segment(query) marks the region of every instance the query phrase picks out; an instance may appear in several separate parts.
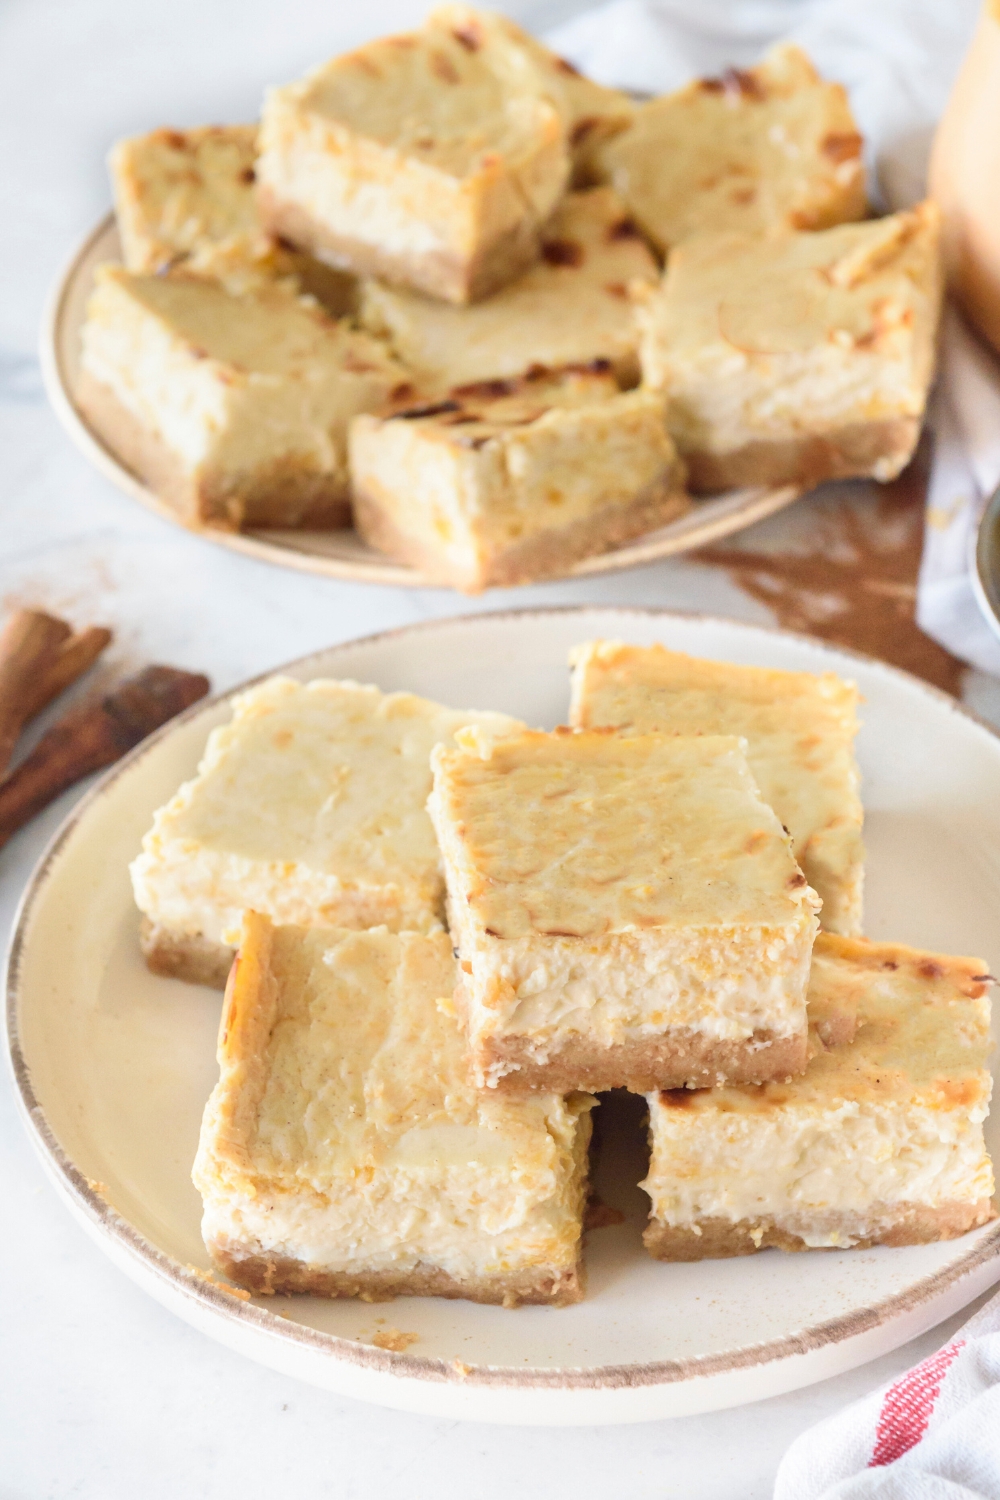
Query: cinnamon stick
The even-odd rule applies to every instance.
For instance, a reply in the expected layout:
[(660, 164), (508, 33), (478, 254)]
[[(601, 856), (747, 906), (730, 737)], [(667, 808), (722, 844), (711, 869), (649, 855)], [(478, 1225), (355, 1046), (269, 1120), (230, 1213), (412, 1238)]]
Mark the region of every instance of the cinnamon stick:
[(35, 683), (28, 686), (24, 724), (34, 717), (90, 668), (112, 640), (112, 631), (103, 627), (90, 627), (62, 641), (47, 665), (43, 667)]
[(31, 696), (41, 675), (49, 667), (60, 644), (71, 636), (71, 627), (65, 622), (39, 611), (20, 609), (9, 618), (0, 634), (0, 774), (6, 769), (21, 731), (30, 715), (29, 708)]
[(26, 724), (50, 702), (88, 670), (113, 637), (108, 629), (93, 627), (74, 635), (65, 621), (40, 611), (20, 609), (10, 617), (0, 635), (0, 776), (6, 770), (20, 734)]
[(0, 786), (0, 848), (13, 834), (66, 789), (89, 774), (114, 762), (158, 727), (208, 693), (208, 678), (165, 666), (151, 666), (126, 681), (96, 703), (81, 705), (71, 710), (48, 731), (20, 766)]

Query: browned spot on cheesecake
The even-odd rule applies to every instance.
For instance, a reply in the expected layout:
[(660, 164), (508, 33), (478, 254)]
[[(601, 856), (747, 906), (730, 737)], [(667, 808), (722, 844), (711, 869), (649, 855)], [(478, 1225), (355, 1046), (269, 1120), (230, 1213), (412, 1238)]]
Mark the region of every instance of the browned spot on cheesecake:
[(628, 215), (614, 222), (607, 230), (607, 237), (609, 241), (614, 241), (634, 239), (641, 239), (641, 233), (635, 221)]
[(577, 147), (600, 123), (599, 117), (585, 116), (575, 122), (570, 132), (570, 144)]
[(585, 259), (585, 253), (582, 245), (577, 242), (567, 239), (556, 239), (543, 242), (542, 247), (542, 256), (547, 263), (556, 266), (579, 267)]
[(470, 52), (477, 52), (482, 44), (482, 34), (478, 27), (470, 23), (465, 26), (453, 28), (452, 34), (458, 42)]
[(822, 153), (838, 164), (844, 161), (860, 156), (863, 146), (863, 138), (859, 133), (832, 133), (826, 136), (820, 146)]
[(443, 52), (436, 50), (431, 53), (430, 66), (435, 75), (443, 81), (454, 85), (460, 82), (460, 76), (451, 59)]

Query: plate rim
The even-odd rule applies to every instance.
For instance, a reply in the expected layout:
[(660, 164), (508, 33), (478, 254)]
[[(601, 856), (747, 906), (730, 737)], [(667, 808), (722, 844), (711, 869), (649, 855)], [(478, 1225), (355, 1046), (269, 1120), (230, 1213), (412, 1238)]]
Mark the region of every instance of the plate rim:
[(65, 846), (96, 803), (172, 732), (266, 679), (304, 666), (315, 658), (344, 647), (367, 646), (424, 631), (504, 619), (593, 614), (690, 621), (795, 641), (825, 653), (849, 658), (901, 680), (1000, 741), (1000, 730), (943, 690), (879, 658), (799, 632), (704, 613), (654, 607), (583, 604), (477, 612), (426, 619), (352, 638), (302, 655), (197, 702), (156, 731), (105, 772), (77, 802), (53, 834), (31, 872), (15, 910), (5, 965), (5, 1042), (19, 1114), (56, 1187), (93, 1226), (170, 1291), (204, 1306), (227, 1321), (371, 1372), (435, 1383), (527, 1390), (597, 1390), (665, 1386), (730, 1374), (816, 1351), (870, 1331), (920, 1307), (996, 1257), (1000, 1276), (1000, 1219), (959, 1260), (914, 1282), (907, 1290), (777, 1338), (711, 1354), (633, 1363), (545, 1368), (461, 1362), (386, 1350), (289, 1320), (238, 1295), (210, 1273), (184, 1265), (154, 1243), (106, 1200), (98, 1184), (90, 1181), (59, 1142), (34, 1091), (20, 1035), (21, 972), (33, 915)]
[[(371, 558), (340, 558), (299, 550), (284, 538), (295, 535), (286, 529), (234, 531), (188, 524), (120, 461), (92, 430), (75, 403), (61, 350), (67, 302), (83, 273), (83, 265), (97, 243), (117, 224), (113, 208), (88, 230), (67, 257), (48, 294), (40, 324), (39, 355), (43, 386), (60, 425), (90, 465), (116, 488), (162, 520), (223, 549), (295, 571), (358, 583), (462, 592), (428, 579), (414, 568), (373, 552)], [(669, 537), (669, 531), (697, 514), (690, 510), (667, 527), (668, 536), (657, 542), (648, 540), (656, 531), (635, 537), (615, 549), (578, 559), (564, 574), (533, 581), (542, 585), (624, 571), (699, 548), (733, 535), (787, 507), (808, 491), (799, 484), (749, 488), (743, 509), (707, 515), (700, 527)], [(706, 507), (740, 493), (734, 490), (695, 503)]]

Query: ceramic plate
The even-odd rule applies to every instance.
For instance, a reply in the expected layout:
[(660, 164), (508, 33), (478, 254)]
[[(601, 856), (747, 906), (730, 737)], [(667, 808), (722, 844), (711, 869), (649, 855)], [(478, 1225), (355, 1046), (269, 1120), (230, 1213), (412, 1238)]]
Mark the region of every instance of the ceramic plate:
[[(43, 373), (49, 398), (66, 431), (92, 464), (115, 485), (159, 515), (176, 523), (179, 517), (115, 457), (86, 422), (75, 404), (79, 381), (80, 330), (97, 263), (120, 259), (120, 244), (112, 215), (107, 216), (78, 248), (56, 287), (43, 326), (41, 348)], [(235, 534), (205, 527), (198, 533), (218, 545), (276, 564), (323, 575), (371, 583), (410, 586), (431, 586), (420, 572), (370, 549), (352, 529), (326, 531), (264, 530)], [(744, 528), (786, 506), (802, 492), (797, 487), (743, 489), (698, 502), (687, 515), (654, 532), (635, 539), (610, 552), (583, 559), (571, 567), (568, 576), (588, 576), (642, 564), (705, 545)]]
[[(533, 1424), (615, 1423), (697, 1412), (774, 1395), (839, 1372), (892, 1349), (959, 1309), (1000, 1277), (1000, 1227), (992, 1225), (948, 1244), (792, 1255), (771, 1251), (743, 1259), (671, 1266), (647, 1258), (639, 1238), (648, 1203), (635, 1186), (643, 1172), (639, 1118), (618, 1118), (618, 1148), (597, 1163), (597, 1191), (627, 1216), (621, 1225), (590, 1231), (587, 1244), (588, 1296), (578, 1307), (506, 1309), (432, 1299), (403, 1299), (384, 1305), (280, 1297), (243, 1302), (212, 1281), (199, 1233), (199, 1201), (189, 1177), (203, 1105), (214, 1082), (219, 994), (150, 975), (142, 965), (127, 870), (154, 811), (193, 772), (210, 729), (227, 718), (226, 701), (198, 705), (125, 759), (83, 800), (55, 839), (30, 883), (15, 928), (8, 973), (9, 1037), (24, 1117), (53, 1180), (81, 1223), (120, 1267), (186, 1321), (258, 1361), (341, 1393), (438, 1416)], [(483, 615), (428, 623), (332, 648), (286, 669), (301, 680), (324, 674), (416, 691), (449, 704), (499, 709), (550, 728), (567, 717), (569, 646), (597, 635), (669, 646), (709, 658), (848, 675), (858, 681), (866, 703), (859, 746), (868, 822), (867, 926), (871, 936), (980, 956), (1000, 973), (1000, 739), (941, 693), (885, 665), (794, 636), (711, 619), (631, 610), (577, 609)], [(391, 1328), (417, 1337), (404, 1354), (381, 1349), (373, 1339)], [(988, 1126), (994, 1156), (1000, 1156), (1000, 1131)], [(602, 1107), (608, 1115), (628, 1104), (627, 1096)]]

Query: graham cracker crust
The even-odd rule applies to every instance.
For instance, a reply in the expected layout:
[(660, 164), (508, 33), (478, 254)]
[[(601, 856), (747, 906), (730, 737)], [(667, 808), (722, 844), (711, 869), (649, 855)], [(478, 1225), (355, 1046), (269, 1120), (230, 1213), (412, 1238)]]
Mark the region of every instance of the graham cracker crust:
[(258, 188), (258, 205), (264, 227), (271, 234), (340, 269), (410, 287), (457, 305), (478, 301), (509, 282), (538, 259), (542, 224), (521, 219), (475, 251), (466, 261), (441, 249), (420, 253), (394, 252), (348, 235), (339, 234), (300, 205), (278, 196), (268, 183)]
[(585, 1037), (574, 1038), (542, 1064), (532, 1057), (531, 1044), (523, 1038), (490, 1039), (476, 1051), (475, 1062), (482, 1075), (504, 1092), (548, 1091), (563, 1094), (578, 1090), (596, 1093), (622, 1087), (634, 1093), (648, 1093), (659, 1089), (704, 1088), (726, 1083), (760, 1083), (799, 1074), (805, 1071), (807, 1056), (807, 1033), (778, 1037), (769, 1031), (757, 1031), (746, 1040), (717, 1040), (683, 1027), (664, 1034), (601, 1047)]
[(903, 417), (877, 422), (851, 424), (825, 435), (809, 435), (778, 441), (756, 440), (726, 454), (694, 449), (683, 454), (688, 467), (690, 488), (697, 493), (710, 493), (748, 486), (793, 484), (808, 489), (828, 480), (868, 476), (886, 480), (894, 478), (911, 459), (920, 434), (920, 420), (914, 417)]
[[(857, 1238), (858, 1216), (853, 1214), (831, 1214), (823, 1217), (823, 1232), (841, 1231), (846, 1238), (853, 1240), (852, 1248), (864, 1249), (874, 1245), (903, 1246), (957, 1238), (997, 1217), (995, 1206), (988, 1198), (971, 1203), (951, 1202), (935, 1208), (920, 1204), (874, 1205), (864, 1220), (870, 1232)], [(681, 1262), (748, 1255), (770, 1247), (792, 1252), (811, 1249), (798, 1234), (767, 1217), (733, 1222), (719, 1218), (698, 1219), (695, 1226), (670, 1227), (652, 1217), (642, 1237), (648, 1252), (656, 1259)]]
[(473, 595), (491, 586), (512, 586), (566, 574), (577, 560), (612, 550), (624, 542), (665, 525), (686, 512), (691, 504), (686, 494), (673, 487), (673, 475), (625, 505), (608, 506), (563, 528), (519, 541), (493, 554), (476, 578), (450, 565), (444, 556), (403, 532), (374, 495), (356, 487), (353, 497), (355, 527), (368, 545), (417, 569), (431, 580)]
[(235, 956), (235, 949), (200, 936), (180, 933), (153, 922), (143, 915), (140, 925), (140, 946), (148, 968), (154, 973), (225, 991), (228, 976)]
[(114, 391), (83, 370), (76, 399), (81, 414), (115, 456), (163, 500), (184, 524), (234, 530), (250, 527), (333, 529), (350, 525), (350, 510), (344, 478), (306, 470), (287, 455), (238, 479), (191, 475), (157, 432), (148, 427), (122, 405)]
[(261, 1254), (241, 1255), (234, 1246), (209, 1241), (208, 1248), (218, 1269), (231, 1281), (261, 1296), (279, 1293), (304, 1293), (331, 1298), (354, 1297), (373, 1302), (390, 1300), (399, 1296), (429, 1296), (466, 1300), (512, 1308), (525, 1304), (565, 1306), (581, 1301), (584, 1294), (583, 1268), (580, 1261), (568, 1269), (534, 1268), (463, 1280), (424, 1262), (405, 1272), (379, 1270), (352, 1272), (321, 1270), (291, 1258)]

